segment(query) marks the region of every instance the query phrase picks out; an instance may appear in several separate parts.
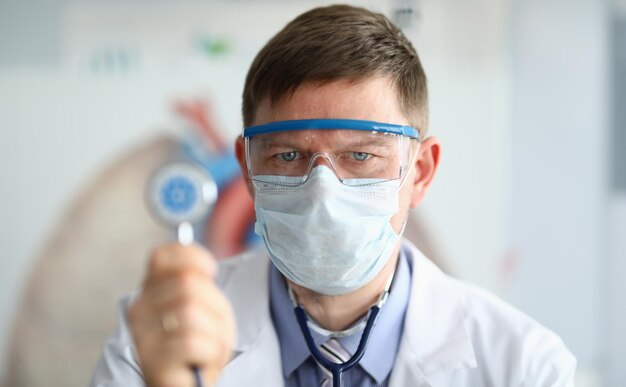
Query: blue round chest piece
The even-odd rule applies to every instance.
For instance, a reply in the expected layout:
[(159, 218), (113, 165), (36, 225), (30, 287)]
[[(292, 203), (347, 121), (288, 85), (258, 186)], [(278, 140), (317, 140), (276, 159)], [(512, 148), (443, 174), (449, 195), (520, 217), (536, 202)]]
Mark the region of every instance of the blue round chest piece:
[(218, 196), (217, 186), (211, 177), (202, 169), (193, 164), (178, 162), (174, 162), (162, 167), (153, 174), (147, 187), (146, 196), (149, 209), (157, 219), (170, 226), (176, 227), (186, 222), (191, 223), (198, 222), (209, 213)]
[(194, 183), (184, 176), (172, 176), (164, 185), (161, 192), (162, 205), (168, 210), (177, 213), (183, 213), (192, 210), (198, 199), (198, 195)]

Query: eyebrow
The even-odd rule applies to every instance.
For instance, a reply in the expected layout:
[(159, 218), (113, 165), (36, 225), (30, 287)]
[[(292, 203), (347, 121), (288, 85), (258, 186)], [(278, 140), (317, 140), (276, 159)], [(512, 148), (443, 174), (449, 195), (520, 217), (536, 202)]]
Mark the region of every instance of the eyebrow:
[(286, 141), (282, 142), (274, 141), (262, 141), (260, 145), (261, 145), (263, 149), (287, 148), (292, 149), (302, 149), (301, 145), (297, 143), (293, 142)]
[(360, 147), (377, 146), (381, 146), (387, 148), (393, 147), (397, 143), (397, 139), (392, 140), (388, 138), (372, 138), (365, 140), (356, 140), (350, 143), (342, 144), (342, 146), (347, 147)]

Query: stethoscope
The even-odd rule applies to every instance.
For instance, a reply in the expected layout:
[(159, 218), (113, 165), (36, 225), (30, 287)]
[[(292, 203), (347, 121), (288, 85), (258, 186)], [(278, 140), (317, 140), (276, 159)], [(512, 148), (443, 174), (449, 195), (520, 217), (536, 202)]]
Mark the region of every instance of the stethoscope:
[[(198, 166), (185, 162), (175, 162), (166, 165), (155, 172), (149, 181), (146, 193), (146, 200), (149, 210), (156, 219), (167, 226), (175, 228), (177, 241), (182, 245), (191, 245), (194, 241), (193, 224), (205, 218), (210, 212), (218, 197), (218, 188), (212, 177), (204, 170)], [(202, 387), (202, 381), (199, 367), (191, 366), (196, 386)]]
[[(168, 226), (175, 228), (177, 241), (183, 245), (191, 245), (194, 240), (193, 224), (206, 217), (210, 212), (217, 199), (218, 193), (217, 186), (211, 176), (201, 168), (187, 162), (176, 162), (167, 165), (159, 169), (151, 178), (147, 189), (146, 198), (150, 211), (156, 219)], [(355, 366), (363, 356), (381, 308), (387, 301), (395, 272), (394, 269), (377, 303), (371, 307), (366, 318), (352, 328), (342, 333), (347, 336), (363, 328), (363, 332), (357, 350), (349, 360), (343, 363), (334, 363), (327, 359), (318, 349), (311, 334), (307, 315), (303, 307), (298, 303), (291, 287), (288, 287), (288, 293), (294, 305), (295, 314), (307, 346), (311, 354), (318, 363), (333, 374), (333, 387), (341, 387), (342, 374)], [(195, 383), (197, 387), (202, 387), (202, 381), (199, 367), (192, 366)]]
[[(347, 336), (363, 328), (363, 332), (357, 349), (350, 359), (342, 363), (335, 363), (331, 361), (319, 351), (312, 336), (309, 326), (309, 319), (302, 305), (298, 303), (291, 286), (288, 285), (288, 294), (294, 305), (294, 311), (299, 325), (307, 346), (312, 356), (316, 362), (326, 369), (331, 372), (333, 379), (333, 387), (342, 387), (342, 374), (357, 365), (363, 356), (370, 338), (373, 328), (376, 323), (380, 310), (387, 300), (389, 296), (391, 286), (395, 273), (395, 268), (386, 284), (385, 288), (378, 301), (375, 305), (371, 307), (364, 321), (347, 330), (342, 332), (342, 336)], [(315, 325), (311, 325), (317, 330), (325, 331)]]

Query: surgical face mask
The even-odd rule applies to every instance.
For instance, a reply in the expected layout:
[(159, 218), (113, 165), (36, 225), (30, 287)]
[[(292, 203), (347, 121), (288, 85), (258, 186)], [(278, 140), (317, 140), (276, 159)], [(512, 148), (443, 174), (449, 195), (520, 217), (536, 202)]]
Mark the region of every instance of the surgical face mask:
[(340, 182), (335, 174), (326, 166), (316, 166), (310, 173), (305, 182), (301, 184), (301, 177), (279, 176), (257, 176), (254, 182), (255, 189), (256, 233), (263, 237), (274, 265), (290, 280), (317, 293), (328, 295), (341, 295), (362, 287), (374, 278), (382, 269), (398, 243), (399, 237), (392, 229), (390, 219), (398, 210), (398, 192), (401, 184), (399, 179), (381, 182), (370, 179), (354, 179), (347, 185)]

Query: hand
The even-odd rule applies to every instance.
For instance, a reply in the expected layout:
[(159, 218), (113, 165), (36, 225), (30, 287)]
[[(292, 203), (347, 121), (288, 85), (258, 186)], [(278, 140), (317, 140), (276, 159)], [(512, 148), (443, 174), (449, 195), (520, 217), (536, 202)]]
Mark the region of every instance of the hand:
[(200, 368), (204, 386), (214, 385), (220, 372), (230, 359), (234, 343), (235, 333), (235, 322), (231, 306), (222, 292), (218, 289), (213, 280), (217, 270), (217, 264), (209, 252), (197, 245), (187, 246), (174, 244), (164, 246), (155, 250), (149, 260), (148, 271), (141, 294), (130, 306), (128, 313), (129, 323), (146, 383), (150, 387), (195, 386), (192, 370), (192, 365)]

